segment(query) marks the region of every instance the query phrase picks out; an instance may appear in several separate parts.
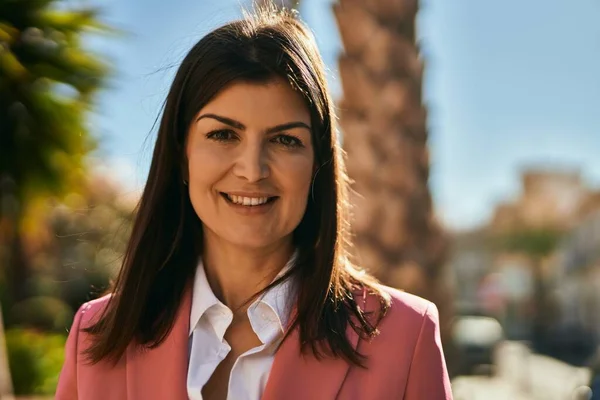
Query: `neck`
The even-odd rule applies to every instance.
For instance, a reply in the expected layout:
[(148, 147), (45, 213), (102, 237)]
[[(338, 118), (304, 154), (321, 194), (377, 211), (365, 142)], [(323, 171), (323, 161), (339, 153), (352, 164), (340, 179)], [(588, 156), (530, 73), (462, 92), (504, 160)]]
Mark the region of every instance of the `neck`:
[(217, 298), (233, 311), (244, 312), (246, 307), (242, 307), (251, 297), (269, 285), (289, 260), (293, 253), (294, 249), (291, 237), (264, 248), (251, 248), (241, 247), (227, 242), (217, 237), (205, 229), (203, 252), (203, 262), (208, 282)]

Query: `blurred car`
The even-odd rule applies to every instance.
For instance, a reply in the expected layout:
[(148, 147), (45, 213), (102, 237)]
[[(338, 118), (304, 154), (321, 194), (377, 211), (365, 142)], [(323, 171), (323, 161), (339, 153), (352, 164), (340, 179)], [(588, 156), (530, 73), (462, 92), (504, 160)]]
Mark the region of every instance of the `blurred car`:
[(488, 374), (492, 374), (494, 361), (494, 354), (497, 347), (504, 339), (504, 333), (501, 324), (494, 318), (488, 316), (478, 315), (463, 315), (455, 318), (452, 329), (452, 337), (458, 353), (458, 375), (471, 375), (477, 373), (477, 371), (485, 370)]

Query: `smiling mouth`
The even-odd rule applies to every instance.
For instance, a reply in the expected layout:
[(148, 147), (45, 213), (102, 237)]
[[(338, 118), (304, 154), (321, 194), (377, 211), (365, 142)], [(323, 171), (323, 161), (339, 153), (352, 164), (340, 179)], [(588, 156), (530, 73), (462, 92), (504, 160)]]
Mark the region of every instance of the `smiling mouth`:
[(279, 197), (277, 196), (253, 197), (231, 195), (220, 191), (221, 196), (226, 199), (229, 203), (239, 206), (254, 207), (265, 205), (274, 202)]

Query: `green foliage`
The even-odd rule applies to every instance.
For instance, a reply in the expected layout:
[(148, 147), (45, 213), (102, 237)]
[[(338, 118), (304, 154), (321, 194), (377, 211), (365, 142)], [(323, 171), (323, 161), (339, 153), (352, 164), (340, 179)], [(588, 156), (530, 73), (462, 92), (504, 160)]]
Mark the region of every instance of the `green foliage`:
[(36, 328), (49, 331), (64, 331), (64, 328), (69, 325), (73, 318), (73, 312), (70, 306), (62, 300), (47, 296), (39, 296), (29, 298), (15, 305), (12, 310), (13, 322), (15, 325), (19, 325)]
[(99, 12), (85, 3), (73, 3), (56, 0), (0, 0), (0, 205), (0, 286), (0, 295), (5, 310), (36, 293), (28, 288), (41, 282), (31, 282), (35, 273), (31, 267), (37, 248), (31, 244), (38, 239), (36, 230), (45, 216), (40, 211), (39, 204), (49, 197), (61, 198), (70, 192), (82, 190), (87, 175), (87, 156), (95, 147), (98, 138), (93, 136), (87, 123), (87, 117), (97, 93), (106, 85), (110, 69), (109, 64), (86, 47), (85, 37), (90, 33), (107, 33), (113, 31), (98, 20)]
[(501, 250), (505, 251), (520, 252), (535, 257), (543, 257), (549, 255), (556, 247), (563, 234), (563, 233), (557, 230), (549, 229), (523, 229), (509, 232), (496, 237), (496, 246)]
[[(102, 293), (109, 285), (109, 281), (119, 270), (126, 245), (130, 235), (134, 204), (122, 198), (118, 187), (102, 178), (90, 176), (85, 186), (81, 187), (81, 193), (71, 193), (60, 203), (48, 201), (42, 213), (44, 217), (35, 221), (45, 239), (44, 244), (39, 246), (31, 260), (31, 268), (35, 272), (27, 282), (28, 293), (34, 293), (35, 297), (28, 298), (9, 307), (5, 312), (8, 326), (32, 327), (47, 330), (64, 330), (72, 317), (72, 311), (77, 309), (80, 305)], [(4, 289), (0, 280), (0, 295)]]
[[(71, 318), (71, 309), (87, 299), (90, 283), (105, 283), (108, 275), (96, 269), (94, 250), (98, 250), (108, 227), (91, 224), (100, 234), (91, 239), (90, 252), (78, 251), (73, 239), (56, 243), (52, 224), (40, 210), (39, 203), (47, 197), (60, 198), (73, 191), (81, 192), (86, 180), (86, 157), (95, 147), (98, 139), (92, 135), (86, 122), (97, 92), (105, 86), (110, 68), (106, 62), (86, 48), (84, 39), (89, 32), (109, 32), (108, 28), (98, 21), (98, 10), (91, 8), (85, 3), (54, 0), (0, 0), (0, 299), (8, 321), (49, 329), (60, 329)], [(53, 394), (62, 360), (64, 341), (63, 336), (47, 336), (26, 331), (10, 331), (6, 336), (16, 393)], [(66, 231), (75, 234), (82, 234), (81, 224), (71, 224)], [(65, 259), (83, 263), (70, 270)], [(38, 291), (47, 297), (27, 298)]]
[(64, 361), (64, 348), (67, 336), (59, 334), (44, 334), (29, 330), (11, 329), (6, 332), (6, 340), (9, 362), (15, 394), (20, 395), (53, 395), (55, 391), (62, 365)]
[(16, 185), (12, 194), (24, 208), (31, 199), (41, 195), (54, 194), (62, 195), (83, 176), (84, 158), (95, 146), (95, 139), (91, 136), (85, 123), (86, 114), (90, 107), (95, 93), (104, 86), (109, 70), (108, 65), (97, 56), (84, 49), (82, 38), (88, 31), (109, 30), (97, 20), (98, 11), (90, 8), (69, 10), (59, 6), (56, 0), (23, 1), (19, 0), (0, 0), (0, 92), (0, 176), (12, 180)]
[(87, 185), (87, 190), (81, 195), (69, 195), (65, 203), (55, 207), (48, 214), (47, 223), (53, 234), (54, 239), (47, 251), (39, 254), (46, 269), (52, 271), (62, 298), (75, 309), (84, 302), (89, 300), (95, 294), (99, 294), (108, 287), (110, 278), (114, 277), (120, 267), (127, 242), (130, 234), (133, 215), (133, 204), (122, 200), (119, 194), (119, 188), (100, 178), (91, 178)]

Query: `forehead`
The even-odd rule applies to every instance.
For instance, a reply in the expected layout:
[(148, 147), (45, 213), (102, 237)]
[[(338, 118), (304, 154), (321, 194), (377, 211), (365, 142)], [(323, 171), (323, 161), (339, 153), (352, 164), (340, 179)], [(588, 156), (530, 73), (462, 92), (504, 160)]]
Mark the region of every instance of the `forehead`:
[(263, 82), (252, 82), (240, 81), (232, 83), (219, 92), (214, 98), (201, 109), (198, 113), (213, 113), (235, 119), (241, 122), (250, 124), (254, 121), (258, 122), (267, 119), (272, 123), (284, 123), (292, 120), (310, 123), (310, 112), (303, 97), (284, 79), (278, 78)]

